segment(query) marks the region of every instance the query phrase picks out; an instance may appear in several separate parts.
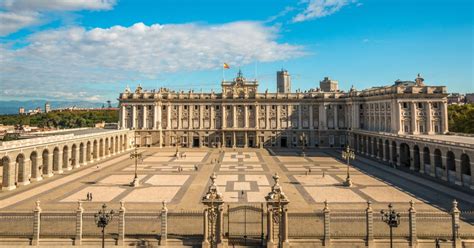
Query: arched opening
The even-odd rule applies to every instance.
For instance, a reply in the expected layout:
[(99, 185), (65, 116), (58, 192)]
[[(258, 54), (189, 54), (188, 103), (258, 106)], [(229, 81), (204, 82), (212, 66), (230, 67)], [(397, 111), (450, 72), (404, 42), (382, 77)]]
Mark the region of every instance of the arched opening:
[(465, 186), (469, 186), (471, 182), (471, 169), (470, 160), (468, 155), (464, 153), (464, 154), (461, 155), (461, 168), (462, 184)]
[(420, 171), (420, 150), (418, 146), (416, 144), (413, 148), (413, 156), (414, 170), (418, 172)]
[(397, 145), (395, 141), (392, 141), (392, 161), (395, 166), (397, 162), (397, 155), (398, 157), (397, 150)]
[(25, 157), (23, 154), (19, 154), (16, 158), (15, 171), (15, 182), (17, 185), (20, 184), (24, 184), (28, 178), (28, 174), (25, 167)]
[(11, 162), (9, 157), (5, 156), (1, 159), (1, 165), (3, 169), (2, 172), (2, 190), (10, 190), (16, 188), (14, 178), (15, 174), (14, 173), (14, 168), (12, 168)]
[(93, 160), (97, 160), (98, 152), (98, 144), (97, 140), (94, 140), (93, 143), (93, 153), (92, 151), (93, 157), (92, 155), (93, 159)]
[(36, 151), (33, 151), (30, 155), (30, 162), (31, 164), (30, 169), (31, 173), (31, 177), (33, 180), (37, 180), (41, 178), (41, 172), (40, 167), (38, 161), (38, 156)]
[(379, 139), (378, 144), (379, 147), (378, 148), (379, 153), (378, 156), (381, 160), (382, 159), (384, 158), (383, 143), (382, 139)]
[(435, 171), (435, 175), (437, 178), (441, 178), (444, 174), (444, 167), (443, 167), (441, 151), (439, 149), (435, 149), (434, 154), (434, 161)]
[(423, 152), (423, 157), (424, 169), (426, 174), (430, 174), (431, 172), (431, 168), (430, 155), (430, 151), (428, 147), (424, 147)]
[(62, 168), (68, 168), (69, 166), (69, 150), (68, 146), (64, 146), (63, 148), (62, 161), (63, 159), (62, 164)]
[(73, 144), (71, 148), (71, 166), (75, 167), (77, 166), (76, 162), (77, 156), (77, 145), (75, 144)]
[(84, 144), (82, 143), (80, 143), (79, 148), (79, 164), (84, 164)]
[(455, 182), (456, 175), (456, 171), (455, 156), (453, 152), (452, 151), (448, 151), (446, 155), (446, 163), (448, 171), (448, 178), (447, 176), (448, 181), (453, 182)]
[(89, 141), (87, 142), (86, 151), (86, 161), (89, 162), (91, 161), (92, 153), (91, 142)]
[(60, 163), (59, 159), (60, 161), (59, 154), (59, 148), (57, 147), (55, 147), (53, 151), (53, 171), (55, 172), (59, 172), (60, 170), (60, 166), (59, 161)]
[(385, 158), (387, 162), (390, 161), (390, 150), (389, 141), (387, 140), (385, 140)]
[(46, 148), (42, 153), (42, 167), (43, 175), (50, 176), (52, 174), (51, 169), (51, 165), (49, 159), (49, 152)]
[(408, 168), (409, 168), (411, 164), (410, 163), (411, 158), (410, 157), (410, 149), (408, 145), (406, 143), (402, 143), (401, 145), (400, 143), (400, 162), (403, 167)]
[(100, 139), (99, 142), (99, 158), (103, 158), (104, 154), (104, 143), (103, 139)]
[(375, 138), (373, 138), (372, 148), (373, 156), (377, 157), (378, 155), (378, 147), (377, 142), (379, 141)]

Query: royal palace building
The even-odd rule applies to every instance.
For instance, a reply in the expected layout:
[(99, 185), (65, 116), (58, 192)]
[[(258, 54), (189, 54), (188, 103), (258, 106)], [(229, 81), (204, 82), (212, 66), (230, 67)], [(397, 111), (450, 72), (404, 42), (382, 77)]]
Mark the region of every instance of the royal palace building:
[(290, 76), (287, 71), (277, 71), (277, 83), (278, 93), (258, 92), (259, 81), (245, 79), (240, 71), (234, 80), (221, 82), (221, 92), (174, 91), (164, 88), (148, 91), (138, 86), (134, 92), (127, 88), (119, 97), (120, 107), (120, 127), (126, 129), (135, 129), (138, 136), (137, 143), (143, 146), (170, 146), (199, 147), (203, 146), (248, 147), (262, 147), (266, 146), (287, 147), (338, 147), (348, 144), (351, 130), (372, 131), (396, 134), (443, 134), (448, 132), (447, 111), (447, 94), (445, 86), (426, 86), (419, 75), (414, 81), (396, 81), (393, 85), (360, 90), (351, 87), (349, 92), (338, 90), (338, 82), (325, 77), (320, 83), (319, 88), (302, 91), (290, 92)]

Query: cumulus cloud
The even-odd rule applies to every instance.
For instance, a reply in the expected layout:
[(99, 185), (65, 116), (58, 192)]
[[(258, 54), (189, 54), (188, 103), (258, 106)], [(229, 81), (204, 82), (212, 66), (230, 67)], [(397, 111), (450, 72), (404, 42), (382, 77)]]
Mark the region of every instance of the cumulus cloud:
[(0, 2), (0, 36), (5, 36), (26, 27), (39, 24), (41, 19), (45, 17), (44, 13), (49, 12), (71, 11), (88, 10), (108, 10), (112, 9), (116, 2), (115, 0), (4, 0)]
[[(115, 83), (129, 80), (156, 79), (159, 73), (211, 69), (220, 67), (223, 61), (233, 64), (245, 65), (254, 61), (274, 61), (288, 59), (304, 55), (304, 49), (299, 46), (277, 42), (278, 28), (269, 27), (257, 22), (234, 22), (220, 25), (188, 24), (148, 25), (139, 22), (129, 27), (117, 26), (87, 30), (81, 27), (77, 27), (39, 32), (28, 37), (28, 45), (18, 49), (0, 46), (0, 78), (8, 89), (38, 88), (42, 91), (58, 90), (66, 92), (68, 88), (78, 87), (82, 84), (99, 83)], [(10, 91), (13, 95), (15, 90)]]
[(335, 13), (345, 6), (356, 2), (356, 0), (304, 0), (303, 2), (307, 4), (307, 5), (304, 11), (296, 15), (292, 20), (294, 22), (301, 22), (305, 21), (319, 18), (331, 15)]

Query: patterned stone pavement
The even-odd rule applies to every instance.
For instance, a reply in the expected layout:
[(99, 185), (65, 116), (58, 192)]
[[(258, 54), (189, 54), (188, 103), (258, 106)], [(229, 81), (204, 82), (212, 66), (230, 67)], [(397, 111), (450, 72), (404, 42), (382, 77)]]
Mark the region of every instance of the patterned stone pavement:
[[(342, 186), (346, 174), (347, 166), (337, 159), (333, 153), (324, 150), (308, 151), (304, 157), (297, 151), (288, 151), (276, 152), (277, 156), (272, 156), (267, 150), (257, 149), (230, 149), (223, 151), (216, 149), (181, 149), (181, 156), (176, 157), (173, 149), (146, 148), (142, 150), (143, 159), (136, 168), (141, 186), (135, 188), (128, 185), (133, 179), (135, 168), (134, 162), (125, 155), (113, 158), (114, 162), (106, 161), (99, 165), (98, 170), (94, 164), (76, 171), (57, 176), (23, 187), (15, 192), (0, 192), (0, 210), (31, 210), (36, 200), (40, 199), (43, 209), (54, 210), (74, 209), (78, 200), (83, 200), (85, 208), (98, 208), (103, 202), (117, 208), (120, 201), (126, 201), (127, 209), (144, 210), (159, 210), (161, 201), (167, 201), (170, 209), (202, 210), (200, 200), (208, 185), (210, 175), (215, 172), (217, 176), (216, 182), (227, 203), (255, 203), (264, 202), (264, 198), (273, 183), (272, 175), (277, 172), (281, 178), (281, 184), (290, 201), (291, 210), (305, 212), (321, 208), (325, 200), (331, 203), (333, 208), (365, 208), (367, 199), (372, 201), (374, 208), (381, 208), (392, 202), (405, 208), (410, 200), (417, 202), (417, 209), (432, 208), (432, 203), (387, 182), (382, 178), (373, 176), (351, 166), (350, 171), (354, 186), (349, 188)], [(86, 193), (92, 193), (93, 197), (92, 201), (86, 201)]]

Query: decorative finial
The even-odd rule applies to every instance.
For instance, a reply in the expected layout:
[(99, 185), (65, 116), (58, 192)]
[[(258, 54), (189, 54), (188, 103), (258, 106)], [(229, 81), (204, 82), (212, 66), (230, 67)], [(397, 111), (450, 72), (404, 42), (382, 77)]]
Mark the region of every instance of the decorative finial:
[(77, 204), (78, 202), (78, 205), (77, 210), (81, 211), (82, 209), (83, 211), (82, 202), (81, 200), (78, 200)]
[(41, 210), (40, 203), (40, 201), (38, 200), (34, 203), (36, 204), (36, 208), (34, 209), (38, 210)]
[(125, 202), (124, 201), (120, 201), (120, 210), (125, 210), (125, 207), (124, 206)]
[(370, 210), (372, 209), (371, 205), (372, 203), (369, 199), (367, 202), (367, 209)]
[(167, 205), (165, 200), (163, 200), (162, 203), (162, 211), (166, 211), (167, 209)]
[(408, 210), (413, 211), (414, 209), (414, 204), (415, 204), (413, 200), (410, 200), (410, 209)]

